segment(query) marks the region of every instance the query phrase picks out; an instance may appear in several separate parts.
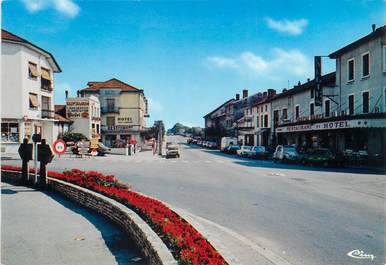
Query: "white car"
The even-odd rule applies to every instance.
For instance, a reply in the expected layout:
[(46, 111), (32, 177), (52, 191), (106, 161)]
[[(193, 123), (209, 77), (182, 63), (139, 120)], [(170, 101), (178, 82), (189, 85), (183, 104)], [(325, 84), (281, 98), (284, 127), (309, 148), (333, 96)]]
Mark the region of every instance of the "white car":
[(167, 159), (171, 157), (178, 158), (180, 157), (179, 146), (177, 145), (169, 145), (167, 148), (166, 153), (166, 157)]
[(278, 145), (273, 155), (273, 158), (274, 162), (280, 161), (285, 162), (296, 162), (300, 161), (300, 156), (298, 152), (297, 151), (295, 146), (285, 145)]
[(246, 145), (242, 146), (241, 147), (238, 151), (237, 149), (237, 155), (242, 156), (246, 156), (248, 152), (252, 150), (252, 146), (244, 146)]

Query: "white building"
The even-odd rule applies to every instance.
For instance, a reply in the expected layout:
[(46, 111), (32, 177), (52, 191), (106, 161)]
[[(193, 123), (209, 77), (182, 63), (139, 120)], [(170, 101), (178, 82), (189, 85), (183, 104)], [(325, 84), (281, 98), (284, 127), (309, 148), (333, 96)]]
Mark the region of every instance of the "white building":
[(91, 96), (83, 97), (66, 98), (66, 112), (67, 118), (73, 122), (71, 126), (71, 132), (81, 133), (89, 139), (95, 138), (100, 139), (101, 122), (100, 105), (99, 99), (95, 96), (89, 95)]
[(22, 38), (2, 29), (1, 58), (2, 63), (1, 84), (1, 136), (2, 152), (15, 152), (24, 137), (30, 138), (35, 133), (40, 133), (47, 142), (51, 144), (57, 138), (57, 133), (54, 129), (54, 73), (58, 73), (62, 71), (51, 53)]

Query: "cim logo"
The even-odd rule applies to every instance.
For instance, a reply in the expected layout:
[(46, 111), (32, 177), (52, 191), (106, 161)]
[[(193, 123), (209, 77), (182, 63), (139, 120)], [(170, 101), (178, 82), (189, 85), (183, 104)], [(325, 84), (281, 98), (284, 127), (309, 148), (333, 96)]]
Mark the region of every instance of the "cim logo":
[(373, 261), (376, 257), (375, 255), (371, 254), (366, 254), (364, 251), (356, 249), (357, 250), (353, 250), (347, 253), (347, 257), (348, 256), (355, 259), (369, 259)]

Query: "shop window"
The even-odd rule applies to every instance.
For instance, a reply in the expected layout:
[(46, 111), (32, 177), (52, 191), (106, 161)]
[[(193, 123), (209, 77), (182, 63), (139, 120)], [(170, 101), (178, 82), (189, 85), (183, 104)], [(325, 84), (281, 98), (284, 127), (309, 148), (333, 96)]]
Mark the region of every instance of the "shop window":
[(1, 123), (1, 138), (2, 142), (19, 142), (19, 127), (18, 123)]
[(28, 68), (28, 72), (29, 78), (36, 80), (38, 76), (38, 73), (37, 64), (30, 62), (29, 61)]
[(370, 75), (370, 53), (368, 52), (362, 55), (362, 77), (366, 77)]
[(325, 103), (325, 117), (330, 117), (330, 113), (331, 115), (330, 110), (330, 100), (326, 100)]
[(38, 98), (37, 94), (31, 93), (29, 93), (29, 108), (32, 109), (37, 109), (38, 107)]
[(50, 70), (49, 70), (45, 68), (41, 68), (41, 89), (49, 91), (52, 91), (52, 87), (51, 83), (52, 81), (50, 73)]
[(347, 60), (347, 77), (348, 81), (347, 79), (348, 83), (349, 81), (353, 81), (355, 77), (354, 75), (355, 69), (355, 62), (354, 58)]
[(299, 113), (299, 106), (298, 104), (295, 108), (295, 119), (297, 120), (298, 119), (300, 114)]
[(310, 116), (313, 116), (314, 114), (314, 103), (310, 103)]
[(363, 92), (362, 97), (362, 109), (363, 113), (368, 113), (369, 111), (369, 92)]
[(348, 98), (349, 112), (348, 114), (351, 115), (355, 114), (354, 113), (354, 95), (350, 95)]

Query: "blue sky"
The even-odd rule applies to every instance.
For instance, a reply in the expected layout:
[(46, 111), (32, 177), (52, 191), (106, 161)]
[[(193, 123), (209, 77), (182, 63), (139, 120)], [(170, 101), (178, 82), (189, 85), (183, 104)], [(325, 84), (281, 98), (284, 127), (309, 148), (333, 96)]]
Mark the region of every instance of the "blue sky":
[[(169, 128), (176, 122), (203, 126), (203, 116), (220, 104), (247, 88), (251, 94), (271, 88), (278, 90), (313, 76), (313, 55), (326, 55), (370, 32), (372, 23), (385, 24), (385, 0), (361, 1), (341, 1), (185, 1), (85, 1), (62, 0), (9, 0), (2, 3), (2, 24), (4, 28), (52, 52), (64, 72), (56, 75), (56, 103), (64, 102), (64, 89), (70, 89), (73, 96), (77, 89), (85, 88), (87, 81), (102, 81), (115, 77), (132, 85), (143, 89), (150, 102), (150, 118), (146, 123), (151, 126), (154, 120), (163, 119)], [(324, 73), (334, 70), (334, 62), (324, 59)]]

